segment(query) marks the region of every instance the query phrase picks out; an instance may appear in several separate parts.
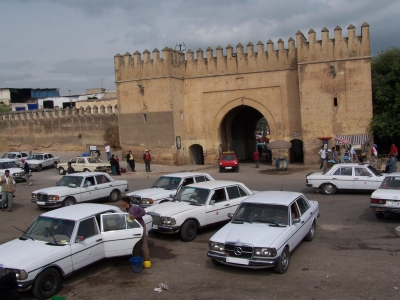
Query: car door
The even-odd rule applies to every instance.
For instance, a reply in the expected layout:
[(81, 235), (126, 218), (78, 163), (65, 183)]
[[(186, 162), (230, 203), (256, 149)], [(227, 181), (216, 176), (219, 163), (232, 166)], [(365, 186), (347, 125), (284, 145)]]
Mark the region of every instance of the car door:
[(49, 163), (49, 159), (48, 154), (46, 154), (43, 156), (43, 160), (42, 165), (44, 167), (46, 167), (50, 165)]
[[(301, 241), (304, 238), (300, 235), (302, 234), (301, 229), (302, 231), (302, 224), (300, 211), (297, 205), (296, 201), (295, 201), (291, 203), (290, 208), (290, 220), (292, 236), (290, 242), (291, 247), (292, 249), (298, 245)], [(292, 220), (297, 219), (300, 221), (296, 223)]]
[(232, 214), (235, 210), (235, 208), (232, 208), (228, 197), (227, 196), (225, 188), (220, 188), (212, 191), (210, 200), (206, 204), (206, 220), (207, 224), (211, 224), (223, 221), (228, 219), (227, 214), (232, 211)]
[(355, 167), (354, 170), (354, 175), (355, 173), (354, 180), (354, 189), (376, 190), (379, 186), (381, 182), (378, 182), (376, 176), (370, 172), (371, 171), (366, 168), (360, 167)]
[(331, 176), (332, 182), (340, 189), (353, 189), (353, 183), (354, 179), (353, 174), (353, 168), (351, 167), (344, 166), (337, 169), (335, 170)]
[(74, 167), (75, 171), (82, 172), (84, 170), (85, 166), (85, 162), (84, 158), (77, 158), (75, 163), (73, 167)]
[(86, 176), (83, 181), (82, 183), (81, 192), (81, 196), (82, 202), (87, 201), (88, 201), (100, 198), (99, 191), (99, 187), (96, 183), (94, 176)]
[(101, 234), (103, 239), (104, 245), (104, 253), (105, 257), (110, 257), (128, 255), (132, 254), (133, 247), (141, 238), (143, 234), (143, 229), (141, 225), (135, 220), (129, 220), (129, 214), (125, 213), (108, 213), (101, 215)]
[(299, 236), (300, 241), (299, 242), (306, 236), (310, 229), (312, 224), (312, 217), (313, 213), (310, 209), (310, 205), (309, 204), (303, 197), (299, 197), (296, 201), (297, 207), (299, 208), (300, 214), (300, 223), (301, 225), (300, 230), (297, 234), (301, 235)]
[(103, 239), (96, 222), (95, 218), (92, 216), (79, 222), (77, 232), (75, 236), (75, 239), (71, 241), (71, 246), (73, 269), (76, 270), (90, 264), (103, 258), (104, 258), (104, 252)]
[(99, 198), (105, 198), (109, 196), (112, 191), (114, 187), (109, 177), (104, 173), (105, 174), (97, 175), (95, 177), (97, 185), (98, 197)]

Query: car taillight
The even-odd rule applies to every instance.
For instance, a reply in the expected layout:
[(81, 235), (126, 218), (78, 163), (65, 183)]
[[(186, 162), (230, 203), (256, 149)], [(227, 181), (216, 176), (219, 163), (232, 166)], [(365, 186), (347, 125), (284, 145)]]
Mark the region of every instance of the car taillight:
[(380, 199), (371, 198), (371, 199), (370, 203), (379, 204), (386, 204), (386, 200)]

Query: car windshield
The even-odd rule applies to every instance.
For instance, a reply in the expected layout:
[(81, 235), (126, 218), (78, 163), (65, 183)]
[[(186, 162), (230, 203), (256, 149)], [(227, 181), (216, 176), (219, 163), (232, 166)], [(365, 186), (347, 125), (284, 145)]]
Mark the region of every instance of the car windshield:
[(233, 217), (232, 222), (239, 223), (243, 222), (254, 223), (270, 223), (276, 225), (288, 225), (288, 207), (283, 205), (272, 204), (252, 203), (242, 203), (235, 214), (234, 219)]
[(12, 159), (16, 158), (17, 154), (13, 153), (6, 153), (1, 157), (4, 158)]
[(161, 176), (152, 186), (154, 188), (162, 188), (171, 190), (176, 189), (177, 189), (182, 179), (178, 177)]
[(99, 163), (103, 163), (100, 159), (92, 157), (90, 157), (86, 160), (90, 163), (94, 163), (92, 164)]
[(0, 169), (6, 169), (13, 168), (17, 168), (17, 167), (14, 162), (4, 162), (0, 163)]
[(29, 156), (28, 159), (31, 160), (43, 160), (43, 157), (45, 156), (38, 154), (33, 154)]
[(178, 193), (174, 196), (174, 201), (179, 201), (188, 202), (192, 204), (202, 205), (206, 205), (205, 204), (210, 194), (210, 190), (201, 188), (198, 188), (187, 186), (181, 188)]
[(400, 176), (389, 176), (384, 179), (379, 188), (380, 189), (387, 189), (396, 190), (400, 190)]
[(72, 233), (75, 226), (75, 221), (45, 217), (39, 216), (30, 226), (24, 235), (35, 240), (45, 241), (47, 242), (61, 244), (69, 243), (71, 239)]
[(228, 161), (235, 160), (235, 159), (234, 155), (225, 155), (223, 156), (222, 157), (222, 161)]
[(56, 186), (61, 186), (76, 187), (80, 187), (82, 182), (83, 178), (82, 176), (70, 176), (66, 175), (57, 182)]

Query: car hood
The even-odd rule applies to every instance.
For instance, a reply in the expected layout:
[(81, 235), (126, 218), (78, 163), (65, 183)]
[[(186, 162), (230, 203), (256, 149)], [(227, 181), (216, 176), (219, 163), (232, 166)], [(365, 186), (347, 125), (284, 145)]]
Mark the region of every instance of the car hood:
[(269, 247), (274, 246), (274, 242), (286, 232), (289, 228), (288, 226), (282, 227), (268, 226), (271, 224), (257, 223), (251, 223), (236, 224), (230, 222), (218, 231), (212, 236), (210, 240), (221, 243), (232, 242), (250, 244), (256, 247)]
[(162, 216), (166, 216), (170, 217), (182, 212), (197, 209), (203, 207), (204, 209), (204, 206), (193, 205), (188, 202), (181, 202), (175, 201), (177, 202), (165, 202), (155, 206), (149, 207), (145, 209), (147, 213), (151, 212), (159, 214)]
[(149, 189), (144, 189), (135, 191), (127, 194), (129, 196), (136, 196), (134, 195), (140, 196), (143, 198), (151, 198), (154, 200), (156, 200), (164, 198), (169, 198), (171, 194), (175, 196), (176, 190), (174, 189), (175, 190), (170, 190), (162, 188), (147, 188)]
[(383, 199), (394, 200), (400, 200), (400, 190), (381, 189), (378, 189), (372, 193), (371, 198)]
[(0, 162), (11, 162), (18, 161), (21, 159), (17, 158), (13, 159), (7, 158), (2, 158), (1, 160), (0, 158)]
[(34, 159), (36, 160), (27, 160), (25, 161), (29, 163), (27, 164), (38, 164), (43, 162), (43, 160), (38, 160)]
[(323, 174), (323, 172), (314, 172), (312, 173), (311, 173), (306, 176), (307, 178), (310, 177), (317, 178), (321, 177), (323, 178), (327, 176), (329, 176), (329, 174)]
[[(14, 173), (19, 173), (25, 171), (21, 168), (9, 168), (6, 170), (9, 170), (11, 175)], [(0, 173), (4, 173), (5, 172), (5, 168), (4, 170), (0, 170)]]
[(63, 186), (53, 186), (55, 187), (42, 188), (44, 189), (37, 190), (32, 193), (43, 193), (47, 194), (64, 193), (68, 193), (75, 190), (76, 188), (69, 187)]
[(59, 246), (55, 246), (43, 241), (34, 240), (29, 239), (23, 240), (16, 239), (1, 245), (0, 246), (0, 264), (4, 265), (8, 268), (23, 269), (28, 272), (32, 270), (36, 269), (49, 263), (49, 262), (53, 262), (63, 257), (70, 255), (71, 250), (69, 245)]

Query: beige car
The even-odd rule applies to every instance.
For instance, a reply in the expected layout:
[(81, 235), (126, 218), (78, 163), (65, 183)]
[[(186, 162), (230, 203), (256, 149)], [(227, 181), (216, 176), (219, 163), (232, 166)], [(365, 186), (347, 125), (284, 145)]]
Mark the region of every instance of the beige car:
[[(109, 162), (104, 162), (99, 159), (100, 158), (88, 157), (74, 157), (69, 161), (76, 172), (105, 172), (109, 173), (111, 171), (111, 167)], [(57, 167), (58, 169), (58, 173), (61, 175), (65, 175), (67, 172), (68, 167), (68, 163), (64, 163), (59, 163)]]

